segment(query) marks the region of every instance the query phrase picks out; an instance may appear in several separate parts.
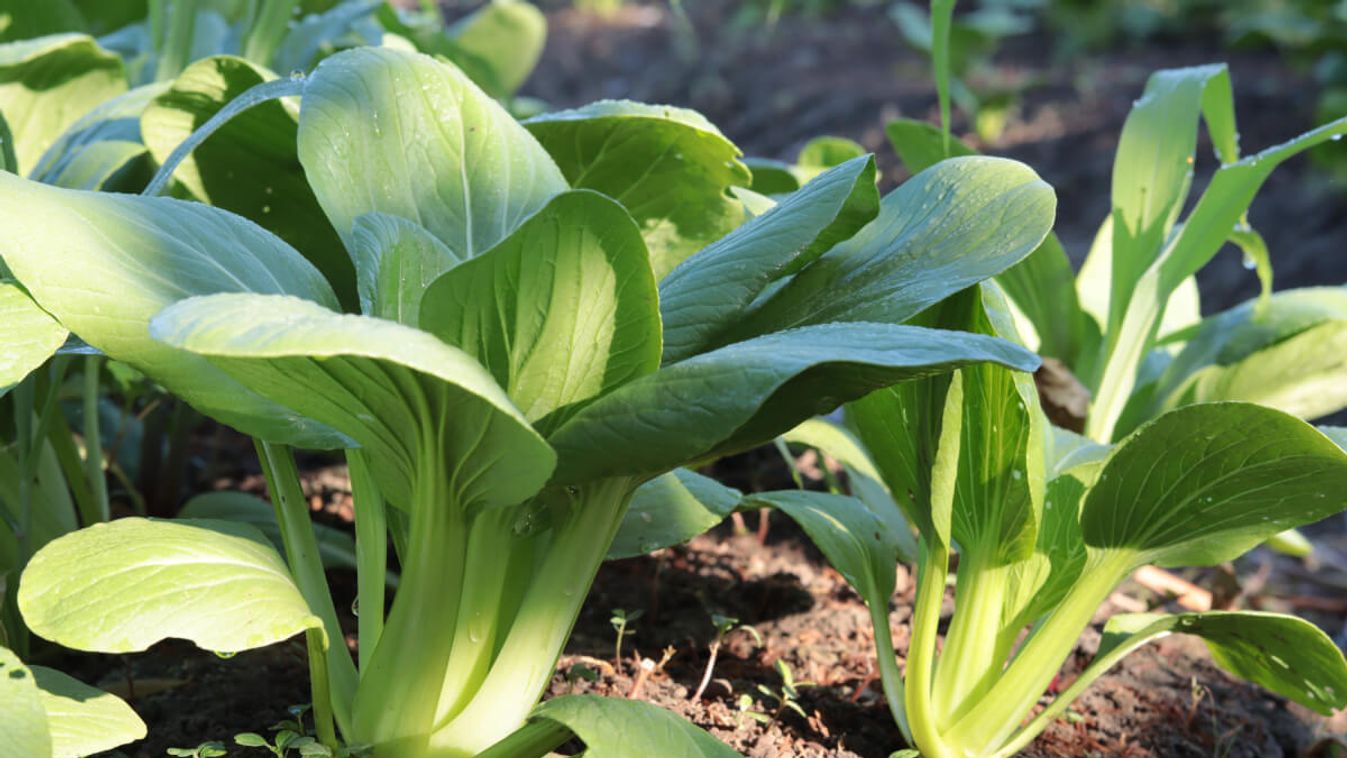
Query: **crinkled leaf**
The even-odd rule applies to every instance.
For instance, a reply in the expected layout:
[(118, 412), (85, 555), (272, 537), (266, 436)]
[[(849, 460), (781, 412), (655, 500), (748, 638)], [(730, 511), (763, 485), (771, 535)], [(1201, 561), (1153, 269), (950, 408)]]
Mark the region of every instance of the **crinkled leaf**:
[(454, 66), (423, 55), (382, 48), (366, 47), (339, 53), (321, 62), (305, 86), (298, 135), (299, 156), (309, 181), (330, 221), (350, 249), (355, 218), (369, 212), (382, 212), (416, 221), (447, 245), (459, 258), (470, 258), (492, 248), (553, 195), (568, 188), (559, 170), (533, 137)]
[(336, 301), (321, 274), (292, 248), (245, 219), (200, 203), (56, 189), (0, 173), (0, 226), (9, 231), (0, 238), (0, 255), (38, 303), (88, 344), (150, 376), (201, 411), (256, 437), (313, 447), (345, 446), (345, 438), (255, 395), (205, 361), (150, 339), (147, 327), (151, 318), (168, 304), (193, 295), (223, 292), (290, 293), (336, 307)]
[[(250, 494), (232, 491), (218, 491), (200, 494), (187, 501), (178, 512), (177, 517), (187, 519), (210, 519), (246, 523), (258, 529), (278, 551), (284, 554), (283, 538), (272, 505)], [(354, 536), (350, 533), (315, 521), (312, 526), (324, 567), (357, 569)]]
[[(272, 100), (243, 111), (200, 144), (173, 172), (195, 198), (251, 219), (299, 251), (323, 273), (345, 307), (355, 308), (355, 279), (352, 264), (311, 189), (296, 153), (297, 115), (283, 100)], [(255, 85), (275, 79), (276, 75), (243, 59), (230, 56), (212, 56), (189, 65), (146, 109), (140, 121), (146, 146), (161, 165), (178, 146), (230, 102)]]
[(169, 307), (152, 321), (149, 332), (159, 341), (203, 356), (260, 394), (343, 432), (369, 450), (377, 463), (371, 466), (390, 502), (404, 508), (410, 505), (412, 481), (419, 466), (434, 465), (418, 458), (429, 440), (436, 440), (433, 449), (443, 453), (445, 470), (456, 472), (449, 485), (456, 502), (488, 506), (518, 504), (538, 491), (552, 470), (553, 453), (476, 360), (427, 333), (381, 319), (336, 313), (315, 303), (290, 297), (253, 295), (218, 295), (188, 299)]
[(23, 289), (11, 282), (0, 279), (0, 397), (41, 366), (66, 342), (68, 331), (49, 314), (38, 306)]
[(904, 321), (952, 294), (996, 274), (1022, 259), (1037, 247), (1052, 226), (1055, 204), (1054, 192), (1023, 164), (998, 158), (968, 157), (946, 160), (917, 175), (884, 198), (878, 218), (757, 302), (728, 337), (741, 338), (796, 326), (841, 321), (875, 321), (891, 323)]
[(96, 105), (125, 91), (127, 84), (121, 59), (114, 54), (102, 49), (92, 38), (82, 34), (55, 34), (48, 36), (0, 45), (0, 108), (12, 132), (19, 174), (25, 175), (32, 170), (44, 152), (65, 130)]
[(248, 525), (222, 521), (157, 520), (125, 518), (88, 527), (55, 540), (36, 553), (24, 573), (17, 600), (25, 621), (37, 635), (77, 650), (111, 653), (139, 652), (168, 637), (186, 639), (209, 651), (234, 652), (265, 646), (310, 629), (322, 629), (322, 621), (309, 610), (283, 561), (260, 532)]
[(1306, 419), (1327, 415), (1347, 406), (1347, 288), (1328, 287), (1292, 290), (1276, 293), (1263, 305), (1256, 299), (1204, 320), (1162, 377), (1152, 413), (1185, 404), (1237, 399), (1273, 407)]
[(680, 468), (655, 478), (637, 489), (607, 555), (609, 560), (633, 557), (683, 543), (717, 525), (737, 507), (743, 497), (740, 492), (687, 469)]
[(1137, 430), (1116, 447), (1086, 498), (1080, 518), (1084, 540), (1091, 548), (1128, 550), (1161, 565), (1206, 565), (1230, 560), (1280, 531), (1312, 522), (1342, 510), (1341, 493), (1347, 490), (1347, 454), (1313, 427), (1283, 412), (1251, 404), (1233, 402), (1192, 405), (1168, 412)]
[(871, 607), (885, 609), (895, 587), (895, 569), (898, 558), (898, 547), (882, 520), (857, 499), (838, 495), (797, 490), (761, 493), (750, 496), (751, 500), (768, 504), (787, 514), (803, 528), (813, 544), (822, 551), (830, 563)]
[(1321, 629), (1295, 616), (1247, 611), (1215, 612), (1167, 615), (1143, 614), (1113, 616), (1107, 623), (1098, 656), (1105, 656), (1115, 649), (1123, 653), (1171, 633), (1191, 634), (1203, 638), (1217, 664), (1232, 674), (1248, 680), (1326, 716), (1347, 705), (1347, 664), (1340, 649)]
[(730, 329), (768, 285), (803, 268), (838, 243), (850, 237), (877, 215), (879, 198), (874, 182), (875, 172), (873, 156), (855, 158), (823, 174), (766, 211), (682, 262), (660, 282), (660, 308), (665, 328), (664, 363), (672, 363), (726, 343), (718, 337)]
[(355, 219), (351, 252), (355, 262), (358, 292), (363, 313), (415, 327), (419, 325), (421, 303), (427, 288), (443, 273), (462, 261), (442, 242), (416, 223), (400, 217), (378, 212), (363, 215)]
[(531, 3), (520, 0), (493, 0), (445, 30), (446, 44), (441, 52), (458, 66), (487, 93), (496, 98), (508, 98), (516, 92), (536, 67), (546, 42), (547, 24), (544, 14)]
[(657, 295), (644, 242), (627, 212), (615, 202), (591, 190), (559, 194), (492, 250), (453, 268), (428, 288), (421, 309), (421, 327), (451, 345), (458, 346), (485, 366), (519, 409), (545, 435), (565, 420), (576, 405), (655, 370), (659, 366), (660, 330)]
[(122, 698), (83, 683), (55, 669), (34, 666), (31, 670), (39, 689), (39, 696), (47, 716), (51, 737), (53, 758), (79, 758), (106, 751), (145, 737), (147, 732), (146, 725)]
[(1028, 370), (1036, 366), (1036, 358), (1019, 347), (988, 337), (889, 324), (854, 323), (817, 325), (764, 336), (696, 356), (624, 385), (582, 409), (549, 438), (559, 455), (558, 482), (581, 482), (604, 476), (656, 474), (699, 459), (737, 452), (769, 440), (811, 416), (830, 411), (840, 404), (896, 382), (944, 373), (970, 363), (991, 361)]
[(547, 719), (564, 725), (585, 743), (585, 755), (591, 758), (623, 758), (634, 755), (661, 756), (683, 756), (687, 758), (732, 758), (739, 755), (726, 745), (670, 711), (642, 701), (586, 695), (570, 695), (549, 700), (536, 707), (532, 717)]
[(541, 115), (525, 122), (524, 126), (540, 140), (573, 187), (597, 190), (621, 202), (637, 221), (646, 240), (657, 281), (688, 256), (732, 230), (744, 220), (743, 207), (726, 193), (731, 186), (748, 186), (751, 174), (739, 159), (741, 151), (700, 114), (686, 109), (621, 101), (603, 101), (577, 109)]

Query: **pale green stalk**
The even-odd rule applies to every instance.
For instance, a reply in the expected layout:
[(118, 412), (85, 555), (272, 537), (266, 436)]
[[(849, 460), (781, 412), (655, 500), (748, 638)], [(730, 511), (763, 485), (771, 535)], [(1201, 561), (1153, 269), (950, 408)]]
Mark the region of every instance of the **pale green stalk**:
[(475, 755), (522, 726), (547, 686), (594, 577), (616, 533), (637, 482), (622, 478), (595, 482), (574, 489), (570, 519), (559, 527), (540, 561), (510, 629), (482, 683), (462, 712), (435, 733), (432, 743), (437, 758), (460, 758)]
[(243, 56), (254, 63), (264, 66), (268, 66), (289, 29), (290, 23), (299, 5), (299, 0), (262, 0), (261, 12), (256, 14), (244, 44)]
[(896, 654), (889, 625), (888, 607), (868, 604), (873, 628), (880, 678), (886, 700), (890, 711), (905, 739), (909, 745), (913, 743), (913, 737), (905, 709), (905, 696), (902, 675), (897, 665)]
[(939, 726), (943, 729), (953, 725), (992, 685), (1001, 671), (1004, 659), (998, 657), (998, 646), (990, 643), (1000, 637), (1003, 609), (1008, 588), (1010, 570), (1009, 566), (988, 566), (984, 557), (994, 553), (994, 548), (981, 547), (962, 551), (957, 575), (955, 611), (945, 636), (944, 646), (939, 659), (932, 694), (934, 712)]
[(354, 504), (356, 537), (358, 649), (359, 668), (362, 672), (367, 668), (384, 626), (388, 539), (385, 500), (371, 472), (365, 455), (358, 450), (346, 450)]
[(85, 464), (85, 474), (97, 513), (98, 521), (103, 522), (110, 519), (110, 508), (106, 480), (104, 473), (99, 410), (99, 376), (102, 359), (100, 356), (89, 356), (85, 358), (83, 390), (83, 427), (86, 451)]
[(914, 743), (927, 758), (953, 758), (939, 731), (938, 722), (931, 699), (935, 665), (938, 627), (948, 573), (949, 547), (933, 539), (922, 542), (922, 559), (919, 563), (918, 587), (912, 621), (907, 663), (906, 708)]
[(189, 62), (195, 29), (198, 0), (174, 0), (168, 10), (167, 29), (157, 49), (156, 81), (166, 81), (179, 75)]
[(286, 446), (254, 440), (273, 503), (291, 573), (310, 610), (322, 620), (327, 638), (326, 656), (309, 660), (312, 685), (317, 687), (321, 681), (331, 688), (331, 697), (320, 699), (315, 690), (313, 706), (316, 718), (335, 718), (344, 733), (350, 735), (352, 720), (351, 707), (358, 679), (355, 667), (347, 650), (325, 575), (307, 506), (292, 453)]
[(984, 755), (992, 753), (1004, 744), (1045, 691), (1073, 650), (1080, 635), (1117, 584), (1140, 562), (1131, 551), (1092, 551), (1080, 580), (1027, 641), (1003, 675), (970, 712), (945, 734), (946, 741), (961, 755)]

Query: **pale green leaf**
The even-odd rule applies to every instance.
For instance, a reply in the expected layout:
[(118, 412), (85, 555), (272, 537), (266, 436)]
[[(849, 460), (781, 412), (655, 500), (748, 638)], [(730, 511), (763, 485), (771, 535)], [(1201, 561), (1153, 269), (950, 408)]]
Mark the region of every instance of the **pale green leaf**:
[(355, 264), (358, 289), (362, 313), (415, 327), (419, 325), (421, 303), (427, 288), (442, 274), (462, 261), (446, 245), (416, 223), (400, 217), (374, 212), (355, 218), (351, 251)]
[(795, 490), (760, 493), (750, 496), (749, 500), (767, 504), (787, 514), (803, 528), (812, 543), (822, 551), (830, 563), (870, 606), (885, 610), (895, 587), (895, 570), (898, 558), (898, 546), (883, 521), (861, 502), (853, 498), (824, 493)]
[[(174, 171), (174, 176), (199, 200), (249, 218), (299, 251), (323, 273), (345, 307), (355, 308), (355, 278), (350, 258), (342, 252), (340, 240), (325, 217), (299, 163), (296, 150), (297, 116), (293, 107), (281, 100), (271, 100), (240, 113), (199, 145)], [(275, 79), (276, 75), (243, 59), (230, 56), (213, 56), (188, 65), (166, 90), (150, 103), (139, 121), (145, 144), (158, 163), (164, 164), (175, 149), (230, 102), (255, 85)]]
[(552, 196), (568, 187), (559, 170), (533, 137), (455, 67), (424, 55), (367, 47), (336, 54), (320, 63), (305, 86), (298, 132), (299, 157), (317, 197), (347, 248), (351, 248), (354, 220), (367, 212), (383, 212), (418, 222), (461, 258), (471, 258), (493, 247)]
[(846, 138), (831, 136), (821, 136), (812, 139), (804, 145), (796, 159), (795, 172), (802, 184), (810, 181), (826, 171), (849, 161), (866, 155), (867, 151), (855, 141)]
[(750, 173), (740, 160), (740, 150), (700, 114), (686, 109), (621, 101), (601, 101), (582, 108), (541, 115), (523, 124), (540, 140), (573, 187), (593, 189), (622, 202), (639, 224), (648, 247), (657, 281), (690, 255), (726, 234), (744, 221), (742, 205), (727, 194), (729, 187), (749, 185)]
[(1160, 256), (1162, 246), (1183, 207), (1192, 179), (1199, 118), (1203, 118), (1222, 164), (1239, 159), (1232, 90), (1228, 71), (1224, 63), (1205, 66), (1156, 71), (1149, 79), (1142, 97), (1134, 103), (1122, 130), (1114, 164), (1112, 180), (1112, 265), (1109, 332), (1119, 325), (1141, 274)]
[(108, 150), (99, 146), (106, 142), (119, 143), (120, 149), (130, 155), (132, 144), (140, 149), (141, 159), (135, 162), (134, 171), (128, 171), (128, 181), (108, 183), (105, 179), (103, 185), (92, 189), (134, 192), (141, 190), (149, 178), (150, 160), (141, 139), (140, 116), (150, 102), (167, 88), (167, 82), (137, 87), (99, 104), (70, 126), (43, 154), (31, 174), (31, 179), (74, 189), (91, 189), (71, 183), (70, 176), (81, 173), (89, 175), (89, 169), (76, 169), (74, 164), (105, 163), (112, 156), (105, 152), (101, 161), (87, 155)]
[(36, 634), (70, 648), (93, 652), (118, 653), (143, 651), (161, 640), (179, 637), (216, 652), (236, 652), (272, 644), (309, 629), (322, 629), (322, 622), (308, 608), (283, 561), (263, 535), (251, 526), (223, 521), (156, 520), (125, 518), (89, 527), (57, 539), (36, 553), (24, 573), (17, 600), (26, 622)]
[(598, 193), (585, 190), (559, 194), (495, 248), (450, 270), (427, 289), (420, 316), (422, 328), (471, 355), (487, 368), (527, 419), (546, 435), (572, 413), (576, 405), (655, 370), (659, 366), (660, 334), (657, 294), (643, 239), (623, 207)]
[(664, 548), (680, 544), (718, 525), (741, 502), (741, 493), (687, 469), (680, 468), (655, 478), (637, 489), (607, 555), (609, 560), (639, 556)]
[(872, 156), (853, 159), (821, 175), (801, 189), (782, 198), (779, 203), (682, 262), (660, 282), (660, 309), (664, 326), (664, 363), (672, 363), (726, 343), (719, 337), (731, 329), (753, 301), (773, 282), (795, 273), (872, 220), (878, 209), (878, 193), (874, 186), (875, 168)]
[(643, 701), (585, 695), (571, 695), (547, 700), (534, 710), (533, 717), (547, 719), (564, 725), (585, 743), (585, 755), (589, 758), (626, 758), (634, 755), (657, 756), (680, 756), (686, 758), (733, 758), (739, 754), (726, 745), (672, 712)]
[(147, 327), (150, 319), (167, 305), (193, 295), (226, 292), (289, 293), (337, 306), (330, 288), (319, 272), (292, 248), (250, 222), (219, 209), (192, 202), (57, 189), (0, 173), (0, 226), (9, 231), (0, 238), (0, 256), (41, 306), (87, 343), (146, 374), (206, 414), (258, 437), (314, 447), (344, 446), (346, 439), (255, 395), (204, 361), (151, 339)]
[(487, 93), (496, 98), (508, 98), (516, 92), (536, 67), (546, 42), (547, 24), (544, 14), (531, 3), (520, 0), (493, 0), (445, 30), (447, 43), (441, 52), (458, 66)]
[(1036, 366), (1036, 358), (1019, 347), (988, 337), (889, 324), (854, 323), (817, 325), (764, 336), (696, 356), (625, 385), (585, 407), (549, 437), (561, 459), (556, 478), (563, 482), (581, 482), (602, 476), (656, 474), (702, 458), (738, 452), (771, 439), (811, 416), (831, 411), (840, 404), (896, 382), (939, 374), (971, 363), (991, 361), (1028, 370)]
[(96, 105), (125, 91), (127, 84), (121, 59), (100, 47), (92, 38), (81, 34), (57, 34), (0, 45), (0, 112), (7, 121), (12, 133), (19, 174), (26, 175), (46, 150), (65, 130)]
[(50, 315), (36, 304), (22, 288), (12, 282), (0, 280), (0, 397), (44, 364), (64, 344), (68, 334), (67, 330)]
[[(153, 320), (149, 333), (165, 343), (206, 357), (258, 393), (343, 432), (369, 450), (378, 462), (372, 468), (390, 502), (408, 508), (414, 472), (429, 465), (456, 472), (449, 486), (456, 502), (487, 506), (517, 504), (536, 493), (551, 472), (553, 454), (484, 369), (468, 355), (424, 332), (381, 319), (339, 314), (317, 304), (294, 297), (228, 294), (188, 299), (171, 306)], [(447, 456), (443, 462), (420, 461), (420, 453), (435, 435), (439, 437), (433, 448)]]
[(956, 292), (1003, 271), (1036, 249), (1051, 228), (1055, 205), (1054, 192), (1023, 164), (998, 158), (970, 157), (945, 160), (909, 180), (883, 199), (878, 218), (795, 275), (786, 284), (758, 301), (729, 336), (740, 338), (796, 326), (841, 321), (902, 322)]
[(34, 675), (9, 649), (0, 646), (0, 754), (28, 758), (52, 758), (52, 742), (46, 715)]
[(116, 696), (85, 684), (55, 669), (34, 666), (31, 670), (39, 689), (39, 696), (47, 716), (51, 737), (53, 758), (80, 758), (109, 750), (145, 737), (147, 732), (145, 724), (126, 702)]
[(1163, 566), (1206, 565), (1230, 560), (1277, 533), (1342, 511), (1341, 493), (1347, 490), (1347, 454), (1312, 426), (1279, 411), (1247, 403), (1214, 403), (1182, 407), (1158, 417), (1118, 444), (1086, 497), (1080, 518), (1084, 541), (1092, 548), (1125, 550)]
[(1269, 406), (1309, 420), (1347, 408), (1347, 289), (1326, 287), (1291, 290), (1276, 293), (1265, 304), (1256, 299), (1204, 320), (1160, 379), (1152, 413), (1190, 403), (1240, 399)]

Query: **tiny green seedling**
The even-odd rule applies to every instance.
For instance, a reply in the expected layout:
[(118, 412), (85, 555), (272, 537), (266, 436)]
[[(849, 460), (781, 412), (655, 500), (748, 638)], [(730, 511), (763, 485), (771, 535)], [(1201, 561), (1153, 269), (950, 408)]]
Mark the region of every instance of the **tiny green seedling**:
[(170, 748), (166, 750), (167, 755), (184, 758), (222, 758), (229, 753), (221, 741), (206, 741), (193, 748)]
[(622, 664), (622, 645), (625, 637), (635, 635), (635, 631), (630, 628), (631, 623), (637, 620), (643, 615), (644, 611), (640, 609), (628, 612), (621, 608), (613, 609), (610, 623), (616, 632), (614, 665), (620, 672)]
[(746, 631), (752, 636), (758, 646), (762, 646), (762, 638), (757, 629), (749, 625), (740, 625), (737, 618), (711, 613), (711, 621), (716, 630), (716, 635), (709, 647), (709, 654), (705, 670), (697, 688), (690, 699), (694, 702), (700, 700), (711, 680), (718, 653), (726, 636), (736, 628)]
[[(789, 665), (783, 659), (778, 659), (774, 666), (783, 682), (778, 690), (762, 684), (757, 685), (758, 691), (766, 698), (777, 705), (770, 715), (765, 713), (748, 709), (752, 704), (752, 698), (746, 694), (740, 696), (739, 703), (742, 714), (764, 725), (778, 722), (788, 709), (807, 719), (807, 715), (798, 702), (801, 688), (813, 685), (809, 682), (797, 682)], [(748, 707), (744, 706), (747, 698)]]

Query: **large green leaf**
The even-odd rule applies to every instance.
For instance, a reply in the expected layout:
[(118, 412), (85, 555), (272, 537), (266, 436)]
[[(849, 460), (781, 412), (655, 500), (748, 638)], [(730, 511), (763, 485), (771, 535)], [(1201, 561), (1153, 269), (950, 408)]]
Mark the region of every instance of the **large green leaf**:
[(52, 742), (46, 715), (34, 675), (9, 649), (0, 646), (0, 754), (30, 758), (52, 758)]
[(1132, 551), (1145, 560), (1163, 565), (1206, 565), (1230, 560), (1277, 533), (1342, 511), (1341, 493), (1347, 490), (1347, 454), (1312, 426), (1279, 411), (1247, 403), (1214, 403), (1181, 407), (1143, 426), (1116, 447), (1086, 498), (1080, 519), (1084, 540), (1091, 548)]
[(734, 229), (744, 220), (743, 206), (726, 193), (731, 186), (747, 186), (752, 176), (739, 158), (741, 151), (700, 114), (686, 109), (621, 101), (603, 101), (578, 109), (545, 114), (526, 121), (524, 126), (538, 138), (574, 187), (594, 189), (620, 201), (637, 221), (646, 240), (657, 280), (661, 279), (688, 256)]
[[(1090, 335), (1090, 322), (1083, 312), (1075, 288), (1075, 276), (1068, 258), (1055, 234), (1049, 233), (1037, 250), (1023, 260), (999, 274), (997, 279), (1010, 298), (1034, 326), (1039, 342), (1036, 348), (1040, 353), (1058, 358), (1074, 366), (1083, 350), (1094, 345), (1098, 338), (1096, 326)], [(946, 158), (945, 133), (925, 122), (906, 119), (897, 119), (886, 124), (886, 134), (909, 172), (916, 174)], [(949, 157), (979, 154), (960, 140), (949, 140)]]
[(661, 756), (683, 756), (687, 758), (732, 758), (738, 754), (726, 745), (670, 711), (646, 702), (588, 695), (574, 695), (547, 700), (534, 710), (533, 717), (561, 723), (586, 744), (584, 754), (590, 758), (623, 758), (634, 755)]
[(531, 3), (520, 0), (493, 0), (445, 30), (445, 45), (441, 52), (458, 66), (487, 93), (496, 98), (507, 98), (513, 95), (533, 71), (542, 53), (546, 40), (547, 24), (543, 13)]
[(1326, 716), (1347, 705), (1347, 662), (1338, 646), (1318, 627), (1294, 616), (1246, 611), (1218, 612), (1166, 615), (1144, 614), (1113, 616), (1106, 626), (1097, 658), (1111, 660), (1145, 643), (1172, 633), (1191, 634), (1203, 638), (1217, 664), (1228, 671)]
[(147, 732), (146, 726), (136, 713), (120, 698), (79, 681), (55, 669), (33, 666), (31, 670), (39, 689), (39, 698), (46, 713), (51, 737), (53, 758), (79, 758), (103, 752), (145, 737)]
[(355, 218), (369, 212), (383, 212), (416, 221), (441, 240), (460, 258), (471, 258), (493, 247), (555, 194), (567, 188), (564, 177), (543, 149), (506, 111), (453, 66), (419, 54), (369, 47), (339, 53), (321, 62), (305, 86), (298, 133), (299, 156), (314, 191), (337, 232), (350, 250)]
[(460, 263), (461, 259), (441, 241), (413, 221), (383, 213), (375, 212), (356, 217), (351, 250), (355, 264), (358, 290), (362, 313), (415, 327), (419, 325), (421, 304), (428, 287), (446, 271)]
[(607, 555), (608, 560), (632, 557), (683, 543), (717, 525), (737, 507), (743, 497), (739, 491), (723, 486), (714, 480), (689, 470), (680, 468), (651, 480), (637, 489)]
[[(75, 185), (70, 181), (71, 173), (79, 173), (81, 164), (104, 162), (116, 155), (103, 145), (109, 142), (138, 165), (135, 178), (147, 183), (150, 169), (148, 152), (142, 143), (140, 121), (141, 115), (150, 102), (167, 88), (168, 83), (157, 83), (138, 87), (99, 104), (70, 126), (46, 151), (31, 172), (31, 179), (74, 189), (91, 189)], [(134, 192), (140, 191), (145, 184), (127, 183), (106, 186), (110, 190)], [(103, 155), (101, 162), (96, 154), (101, 151)], [(138, 156), (132, 149), (139, 148)]]
[(34, 302), (23, 289), (11, 282), (0, 280), (0, 397), (37, 369), (63, 345), (68, 335), (67, 330)]
[[(424, 332), (381, 319), (339, 314), (317, 304), (292, 297), (253, 295), (218, 295), (185, 300), (166, 309), (151, 322), (150, 334), (165, 343), (206, 357), (258, 393), (343, 432), (370, 450), (379, 463), (372, 467), (391, 503), (408, 508), (414, 474), (420, 466), (442, 465), (455, 473), (450, 485), (455, 502), (488, 506), (518, 504), (538, 491), (552, 470), (553, 453), (482, 367), (469, 356)], [(427, 450), (441, 451), (447, 459), (430, 463), (419, 458)]]
[(322, 275), (289, 246), (243, 218), (199, 203), (57, 189), (0, 173), (0, 226), (9, 231), (0, 238), (0, 256), (43, 308), (87, 343), (141, 371), (205, 413), (257, 437), (313, 447), (344, 446), (345, 438), (259, 397), (202, 360), (151, 339), (146, 328), (151, 318), (168, 304), (193, 295), (223, 292), (291, 293), (336, 307), (336, 301)]
[(729, 329), (769, 284), (796, 272), (871, 221), (879, 210), (873, 156), (850, 160), (821, 175), (801, 189), (785, 197), (774, 208), (754, 218), (682, 262), (660, 282), (660, 308), (664, 326), (664, 363), (672, 363), (725, 343), (717, 338)]
[(950, 295), (1005, 270), (1034, 250), (1052, 227), (1055, 204), (1053, 192), (1032, 170), (1020, 163), (998, 158), (969, 157), (946, 160), (914, 177), (884, 198), (878, 217), (849, 240), (843, 242), (805, 268), (783, 286), (760, 299), (732, 331), (729, 338), (741, 338), (806, 324), (846, 321), (902, 322)]
[(127, 86), (121, 59), (99, 47), (92, 38), (79, 34), (58, 34), (0, 45), (0, 110), (12, 131), (19, 173), (25, 175), (33, 168), (44, 151), (73, 123), (96, 105), (126, 90)]
[(139, 652), (164, 639), (183, 638), (214, 652), (235, 652), (272, 644), (309, 629), (322, 629), (322, 621), (308, 609), (285, 564), (263, 535), (251, 526), (223, 521), (168, 521), (128, 518), (92, 526), (57, 539), (36, 553), (24, 572), (17, 603), (29, 627), (40, 636), (76, 650), (112, 653)]
[[(298, 250), (324, 274), (347, 309), (356, 307), (354, 272), (350, 258), (342, 252), (340, 241), (320, 207), (297, 156), (296, 137), (298, 129), (296, 109), (282, 100), (273, 100), (245, 110), (207, 138), (174, 170), (174, 175), (197, 199), (249, 218)], [(234, 98), (256, 85), (277, 78), (274, 74), (239, 57), (215, 56), (192, 63), (145, 110), (140, 122), (145, 143), (156, 161), (163, 164), (174, 150)]]
[(1113, 229), (1109, 332), (1120, 323), (1141, 274), (1160, 254), (1162, 245), (1182, 209), (1191, 183), (1199, 117), (1204, 119), (1221, 163), (1237, 161), (1239, 152), (1230, 78), (1225, 64), (1205, 66), (1157, 71), (1149, 79), (1142, 97), (1134, 103), (1123, 128), (1115, 158), (1112, 180)]
[(895, 587), (895, 569), (898, 558), (898, 545), (882, 520), (857, 499), (831, 494), (797, 490), (760, 493), (750, 496), (749, 501), (764, 503), (782, 511), (803, 528), (812, 543), (822, 551), (830, 563), (869, 605), (886, 610)]
[(660, 327), (656, 289), (645, 246), (637, 228), (620, 204), (588, 190), (559, 194), (493, 250), (453, 268), (428, 288), (421, 309), (421, 328), (466, 351), (486, 367), (520, 410), (545, 435), (565, 420), (578, 404), (655, 370), (660, 360)]
[(1270, 406), (1308, 420), (1327, 415), (1347, 406), (1347, 289), (1337, 287), (1290, 290), (1275, 294), (1266, 302), (1250, 301), (1203, 321), (1162, 377), (1156, 395), (1156, 412), (1185, 404), (1226, 400), (1241, 400)]
[(1038, 359), (1018, 346), (988, 337), (889, 324), (854, 323), (817, 325), (764, 336), (696, 356), (625, 385), (585, 407), (549, 437), (560, 458), (556, 479), (564, 483), (581, 482), (604, 476), (656, 474), (702, 458), (736, 452), (769, 440), (811, 416), (830, 411), (840, 404), (895, 382), (943, 373), (970, 363), (991, 361), (1031, 371)]

